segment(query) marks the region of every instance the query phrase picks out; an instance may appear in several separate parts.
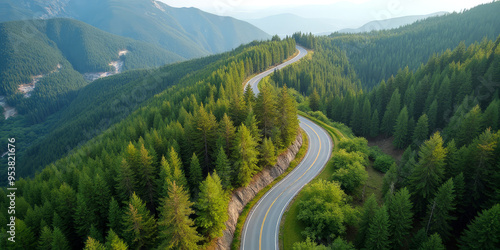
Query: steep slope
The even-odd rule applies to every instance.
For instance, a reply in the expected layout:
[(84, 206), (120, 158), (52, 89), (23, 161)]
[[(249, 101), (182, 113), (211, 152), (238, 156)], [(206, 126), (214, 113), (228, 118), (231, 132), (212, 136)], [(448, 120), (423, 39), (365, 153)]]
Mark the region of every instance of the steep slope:
[(343, 29), (337, 32), (344, 33), (358, 33), (376, 31), (390, 29), (398, 28), (415, 22), (421, 20), (431, 17), (440, 16), (447, 14), (449, 12), (439, 12), (426, 15), (417, 15), (400, 17), (381, 20), (372, 21), (356, 29)]
[(150, 0), (146, 1), (136, 0), (119, 1), (115, 0), (53, 0), (41, 2), (30, 0), (15, 1), (9, 0), (1, 0), (0, 5), (6, 7), (2, 10), (6, 13), (0, 17), (0, 21), (27, 19), (42, 17), (69, 17), (83, 21), (105, 31), (115, 34), (155, 44), (186, 58), (198, 57), (230, 50), (242, 44), (255, 40), (269, 39), (269, 35), (248, 23), (228, 17), (222, 17), (207, 13), (194, 8), (173, 8), (158, 1)]
[[(84, 73), (106, 72), (117, 73), (123, 70), (138, 68), (154, 67), (184, 59), (159, 47), (138, 41), (113, 35), (76, 20), (64, 19), (50, 19), (52, 20), (20, 21), (0, 23), (0, 82), (0, 96), (5, 96), (10, 106), (14, 106), (20, 114), (30, 114), (32, 122), (36, 122), (70, 102), (75, 91), (87, 84), (84, 78)], [(110, 66), (111, 62), (115, 62), (116, 67)]]

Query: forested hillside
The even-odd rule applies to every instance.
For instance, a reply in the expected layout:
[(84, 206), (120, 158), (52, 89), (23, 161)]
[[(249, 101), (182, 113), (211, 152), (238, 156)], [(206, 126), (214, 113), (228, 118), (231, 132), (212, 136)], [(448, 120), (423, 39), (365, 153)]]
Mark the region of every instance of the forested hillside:
[[(113, 61), (123, 61), (120, 71), (138, 68), (155, 67), (183, 59), (182, 58), (157, 46), (110, 34), (78, 21), (67, 19), (53, 19), (41, 21), (25, 21), (0, 23), (0, 56), (2, 60), (0, 64), (0, 95), (6, 96), (9, 104), (17, 109), (18, 113), (22, 115), (27, 115), (31, 123), (41, 122), (44, 118), (70, 103), (75, 96), (75, 92), (87, 84), (82, 74), (87, 73), (103, 72), (116, 70), (109, 64)], [(27, 95), (19, 89), (22, 84), (27, 85), (32, 84), (34, 89)], [(126, 51), (125, 55), (119, 55), (119, 51)], [(28, 28), (30, 33), (25, 33)]]
[(227, 51), (252, 41), (270, 39), (269, 35), (252, 25), (234, 18), (214, 15), (194, 8), (173, 8), (160, 1), (152, 0), (147, 1), (139, 0), (118, 1), (112, 0), (48, 0), (44, 1), (26, 0), (15, 1), (11, 0), (0, 0), (0, 22), (43, 18), (66, 17), (82, 21), (107, 32), (157, 45), (184, 58), (194, 58)]
[(357, 34), (334, 33), (330, 37), (334, 38), (330, 41), (347, 54), (349, 60), (365, 87), (371, 88), (384, 79), (396, 74), (398, 69), (408, 66), (411, 71), (415, 70), (428, 60), (432, 55), (441, 53), (458, 46), (461, 41), (468, 46), (485, 38), (493, 40), (500, 34), (500, 16), (496, 13), (500, 13), (500, 2), (496, 1), (489, 4), (483, 4), (460, 13), (454, 13), (438, 17), (432, 17), (397, 29)]
[[(308, 223), (302, 234), (308, 236), (312, 241), (301, 243), (303, 247), (311, 247), (317, 243), (339, 246), (375, 249), (399, 248), (424, 249), (460, 248), (468, 249), (473, 246), (483, 249), (499, 248), (498, 219), (488, 225), (485, 221), (498, 214), (500, 173), (500, 135), (499, 126), (500, 102), (499, 98), (500, 84), (500, 35), (495, 40), (481, 39), (467, 47), (462, 43), (457, 47), (431, 57), (427, 63), (412, 72), (408, 66), (400, 68), (396, 75), (384, 80), (370, 92), (362, 90), (353, 64), (342, 50), (335, 46), (334, 38), (295, 34), (296, 41), (315, 49), (312, 59), (274, 73), (271, 83), (280, 86), (287, 85), (309, 96), (307, 103), (298, 104), (300, 108), (321, 119), (324, 112), (331, 120), (349, 125), (356, 135), (368, 137), (391, 136), (395, 148), (406, 149), (400, 162), (392, 164), (390, 159), (376, 160), (373, 167), (386, 172), (381, 190), (384, 198), (380, 208), (374, 197), (367, 199), (363, 208), (356, 208), (360, 216), (346, 208), (341, 212), (336, 212), (327, 224), (318, 226), (313, 222), (320, 218), (310, 215), (297, 218)], [(340, 149), (332, 158), (332, 167), (335, 171), (330, 181), (338, 181), (342, 190), (330, 183), (312, 185), (306, 190), (329, 189), (352, 195), (366, 180), (365, 175), (355, 171), (355, 161), (365, 162), (369, 151), (365, 142), (348, 147), (347, 153)], [(345, 206), (345, 197), (336, 202), (327, 197), (313, 204), (330, 202), (336, 206)], [(347, 235), (357, 237), (351, 246), (341, 240), (334, 240)], [(361, 156), (351, 152), (353, 149), (364, 152)], [(346, 227), (355, 228), (357, 232), (347, 231)], [(357, 185), (349, 187), (354, 180)], [(375, 159), (380, 157), (373, 153)]]
[[(228, 192), (236, 187), (245, 186), (256, 172), (275, 163), (277, 155), (295, 140), (298, 130), (296, 102), (287, 89), (264, 85), (258, 97), (249, 89), (243, 92), (242, 83), (245, 78), (287, 58), (295, 52), (295, 41), (290, 39), (252, 44), (241, 47), (232, 52), (213, 57), (206, 67), (182, 77), (172, 86), (168, 85), (169, 79), (168, 69), (174, 69), (175, 64), (152, 72), (143, 81), (146, 87), (154, 84), (155, 79), (163, 82), (164, 91), (135, 105), (127, 104), (128, 99), (120, 100), (115, 107), (131, 111), (128, 116), (61, 159), (46, 167), (32, 179), (17, 180), (16, 237), (24, 239), (15, 246), (24, 249), (39, 246), (43, 249), (50, 247), (58, 249), (69, 248), (98, 247), (104, 244), (126, 246), (133, 249), (142, 248), (167, 247), (191, 249), (207, 244), (213, 239), (221, 235), (227, 215)], [(105, 117), (106, 113), (92, 113), (82, 107), (71, 107), (81, 110), (97, 123), (100, 119), (91, 117), (99, 114)], [(3, 194), (0, 203), (1, 211), (7, 211), (8, 201)], [(12, 248), (3, 235), (0, 244), (4, 248)], [(7, 223), (7, 213), (1, 213), (0, 222)], [(75, 119), (84, 127), (89, 125)], [(78, 101), (85, 106), (85, 98)], [(59, 147), (45, 143), (45, 147)], [(200, 60), (191, 62), (200, 66)], [(5, 229), (1, 229), (2, 235), (7, 233)], [(96, 90), (86, 89), (89, 93)], [(99, 98), (108, 98), (103, 94)]]

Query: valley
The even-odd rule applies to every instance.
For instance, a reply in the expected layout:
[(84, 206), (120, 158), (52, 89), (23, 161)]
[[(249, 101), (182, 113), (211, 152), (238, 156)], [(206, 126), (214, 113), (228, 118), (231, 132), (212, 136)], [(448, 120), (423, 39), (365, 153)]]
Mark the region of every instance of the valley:
[[(118, 61), (113, 61), (109, 63), (109, 66), (113, 67), (115, 69), (112, 71), (106, 72), (88, 73), (84, 73), (83, 76), (86, 81), (91, 82), (104, 77), (110, 76), (121, 73), (122, 71), (124, 62), (120, 59), (116, 60)], [(121, 58), (121, 57), (126, 55), (129, 51), (127, 50), (120, 50), (117, 57)]]

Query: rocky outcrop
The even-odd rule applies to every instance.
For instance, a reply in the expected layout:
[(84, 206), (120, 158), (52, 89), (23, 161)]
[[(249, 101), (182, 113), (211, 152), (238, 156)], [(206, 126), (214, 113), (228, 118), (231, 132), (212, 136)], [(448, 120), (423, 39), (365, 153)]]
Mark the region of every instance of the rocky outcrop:
[(223, 231), (223, 236), (217, 240), (217, 244), (216, 249), (230, 249), (238, 219), (239, 216), (248, 202), (249, 202), (255, 197), (257, 193), (272, 182), (279, 176), (289, 167), (290, 163), (298, 152), (302, 144), (302, 136), (299, 132), (294, 142), (285, 152), (278, 157), (277, 162), (273, 167), (264, 169), (264, 170), (254, 176), (252, 180), (248, 186), (239, 188), (234, 191), (231, 197), (228, 208), (229, 219), (226, 222), (226, 230)]

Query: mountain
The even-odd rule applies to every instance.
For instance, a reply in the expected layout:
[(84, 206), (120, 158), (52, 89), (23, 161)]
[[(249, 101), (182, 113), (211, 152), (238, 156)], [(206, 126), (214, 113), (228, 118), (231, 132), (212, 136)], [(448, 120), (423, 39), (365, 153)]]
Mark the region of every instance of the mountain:
[[(346, 53), (351, 64), (355, 69), (358, 76), (366, 87), (370, 88), (393, 75), (403, 66), (408, 66), (410, 70), (415, 70), (430, 59), (434, 54), (444, 52), (448, 49), (457, 47), (462, 42), (464, 43), (459, 47), (465, 49), (469, 45), (485, 39), (495, 39), (500, 33), (500, 15), (496, 14), (500, 12), (500, 2), (496, 1), (488, 4), (483, 4), (462, 12), (456, 12), (442, 16), (431, 17), (396, 29), (353, 34), (339, 33), (334, 33), (330, 35), (334, 44)], [(456, 62), (461, 61), (458, 56)]]
[(356, 29), (342, 29), (337, 32), (344, 33), (357, 33), (375, 31), (381, 30), (385, 30), (397, 28), (416, 22), (416, 21), (425, 19), (430, 17), (441, 16), (449, 13), (447, 12), (437, 12), (432, 14), (424, 15), (418, 15), (408, 16), (393, 18), (382, 20), (377, 20), (369, 22), (362, 26)]
[(250, 19), (244, 20), (258, 27), (264, 31), (269, 34), (276, 34), (282, 37), (289, 35), (289, 36), (296, 32), (309, 33), (315, 34), (334, 31), (339, 29), (338, 23), (340, 23), (339, 20), (324, 18), (306, 18), (293, 14), (288, 13), (284, 14), (274, 15), (262, 18), (256, 19)]
[(155, 67), (184, 59), (179, 56), (157, 46), (108, 33), (79, 21), (68, 19), (49, 19), (51, 20), (17, 21), (0, 23), (0, 67), (0, 96), (5, 96), (10, 106), (14, 106), (20, 114), (31, 114), (35, 120), (39, 120), (68, 103), (73, 95), (72, 93), (89, 83), (84, 78), (92, 80), (100, 76), (110, 75), (126, 70), (137, 68)]
[(230, 50), (240, 45), (256, 40), (267, 39), (271, 37), (261, 30), (245, 22), (229, 17), (223, 17), (207, 13), (194, 8), (173, 8), (161, 2), (152, 0), (129, 0), (125, 1), (111, 0), (51, 0), (45, 1), (23, 0), (19, 1), (7, 0), (0, 0), (0, 21), (6, 21), (39, 18), (66, 17), (77, 19), (103, 30), (114, 34), (152, 43), (186, 58), (198, 57)]

